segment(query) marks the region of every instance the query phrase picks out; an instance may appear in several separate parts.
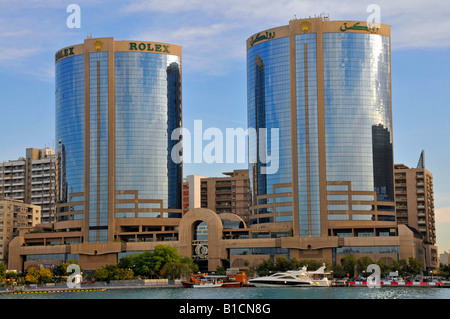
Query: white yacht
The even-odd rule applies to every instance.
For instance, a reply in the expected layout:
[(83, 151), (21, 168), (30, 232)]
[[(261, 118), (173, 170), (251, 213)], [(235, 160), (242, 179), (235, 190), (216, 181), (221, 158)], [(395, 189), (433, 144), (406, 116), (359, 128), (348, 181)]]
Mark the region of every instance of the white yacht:
[(329, 287), (332, 283), (328, 280), (328, 276), (330, 273), (325, 272), (325, 266), (321, 266), (318, 270), (314, 271), (307, 271), (306, 266), (298, 270), (276, 273), (272, 275), (268, 276), (254, 278), (249, 280), (250, 283), (257, 287), (312, 287)]

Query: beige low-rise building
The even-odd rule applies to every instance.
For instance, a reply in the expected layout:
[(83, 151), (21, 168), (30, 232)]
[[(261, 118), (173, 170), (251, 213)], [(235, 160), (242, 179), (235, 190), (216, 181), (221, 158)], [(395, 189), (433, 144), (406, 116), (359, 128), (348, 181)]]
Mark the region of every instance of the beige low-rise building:
[(13, 239), (14, 237), (19, 235), (19, 229), (25, 227), (33, 227), (40, 223), (41, 217), (41, 207), (36, 205), (28, 204), (24, 203), (21, 201), (4, 198), (0, 198), (0, 262), (8, 263), (9, 244)]
[[(115, 264), (123, 257), (129, 254), (151, 250), (157, 245), (168, 245), (176, 248), (183, 255), (192, 258), (201, 265), (203, 270), (215, 271), (218, 266), (245, 268), (256, 265), (269, 258), (283, 257), (301, 259), (311, 259), (339, 264), (346, 255), (351, 254), (357, 257), (367, 256), (376, 261), (381, 260), (390, 265), (394, 260), (415, 258), (423, 262), (423, 241), (417, 232), (406, 225), (398, 225), (398, 232), (395, 236), (377, 237), (343, 237), (331, 236), (320, 238), (278, 237), (277, 232), (267, 229), (249, 228), (239, 215), (228, 213), (217, 214), (207, 208), (194, 208), (184, 215), (173, 234), (174, 240), (164, 240), (161, 236), (152, 241), (128, 241), (119, 235), (119, 240), (106, 243), (82, 243), (82, 233), (75, 228), (63, 228), (61, 223), (20, 229), (20, 236), (14, 238), (10, 245), (9, 258), (9, 268), (23, 271), (31, 267), (46, 265), (56, 265), (76, 259), (84, 270), (93, 270), (107, 264)], [(117, 227), (116, 232), (121, 231)]]

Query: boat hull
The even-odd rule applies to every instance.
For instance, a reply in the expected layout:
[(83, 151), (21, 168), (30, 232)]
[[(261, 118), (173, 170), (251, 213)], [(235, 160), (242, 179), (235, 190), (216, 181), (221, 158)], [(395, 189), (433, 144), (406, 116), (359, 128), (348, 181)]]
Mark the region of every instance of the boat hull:
[(279, 281), (259, 280), (250, 280), (250, 283), (256, 287), (312, 287), (312, 285), (308, 282), (303, 282), (283, 281)]

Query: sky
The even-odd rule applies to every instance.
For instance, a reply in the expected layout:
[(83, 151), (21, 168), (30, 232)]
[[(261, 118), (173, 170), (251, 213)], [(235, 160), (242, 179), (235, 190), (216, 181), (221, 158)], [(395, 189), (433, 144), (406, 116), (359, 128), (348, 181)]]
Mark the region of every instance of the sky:
[[(183, 92), (183, 122), (185, 127), (192, 131), (194, 120), (202, 120), (202, 128), (247, 128), (246, 57), (246, 39), (260, 31), (288, 24), (290, 19), (313, 17), (325, 13), (333, 20), (351, 20), (366, 21), (373, 11), (368, 11), (369, 4), (376, 4), (380, 9), (380, 23), (391, 25), (392, 57), (392, 99), (394, 131), (394, 161), (415, 168), (421, 151), (425, 149), (425, 166), (434, 176), (436, 227), (439, 252), (450, 251), (450, 171), (449, 166), (450, 104), (450, 0), (399, 0), (395, 1), (359, 0), (258, 0), (132, 0), (128, 1), (106, 0), (14, 0), (0, 1), (0, 162), (24, 156), (27, 147), (43, 148), (55, 146), (55, 109), (54, 54), (63, 47), (83, 42), (88, 35), (95, 37), (113, 37), (117, 40), (137, 40), (170, 43), (182, 46)], [(201, 164), (184, 164), (184, 175), (220, 176), (222, 172), (248, 167), (245, 163), (225, 164)], [(80, 28), (69, 28), (66, 21), (73, 12), (66, 9), (72, 3), (80, 7)]]

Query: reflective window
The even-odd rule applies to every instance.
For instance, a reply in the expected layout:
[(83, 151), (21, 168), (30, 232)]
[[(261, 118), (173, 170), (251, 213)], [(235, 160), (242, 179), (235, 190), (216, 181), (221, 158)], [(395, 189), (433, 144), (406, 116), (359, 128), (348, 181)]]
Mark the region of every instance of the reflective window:
[(327, 209), (330, 210), (349, 210), (349, 205), (327, 205)]
[(353, 204), (352, 206), (352, 210), (362, 210), (369, 211), (374, 210), (374, 206), (372, 205), (357, 205)]
[(348, 185), (327, 185), (327, 191), (348, 191)]
[(84, 192), (84, 109), (85, 105), (84, 101), (85, 97), (84, 70), (84, 55), (79, 55), (60, 60), (55, 66), (55, 131), (56, 143), (59, 143), (56, 150), (61, 158), (61, 163), (59, 167), (59, 196), (58, 200), (63, 203), (67, 203), (69, 199), (69, 194), (75, 193)]
[(352, 200), (355, 201), (374, 201), (374, 196), (372, 195), (352, 195)]
[(136, 52), (115, 52), (115, 111), (116, 139), (115, 182), (116, 190), (138, 190), (138, 199), (163, 199), (163, 208), (181, 208), (181, 164), (173, 163), (170, 152), (174, 142), (170, 138), (172, 130), (181, 125), (181, 81), (180, 58), (176, 56)]
[(328, 214), (327, 217), (327, 219), (331, 221), (342, 220), (349, 220), (349, 215), (347, 214)]
[[(89, 81), (90, 85), (89, 90), (89, 126), (89, 156), (90, 160), (89, 171), (89, 226), (108, 226), (108, 164), (109, 160), (108, 147), (109, 134), (108, 129), (109, 125), (108, 120), (108, 52), (97, 52), (89, 54)], [(107, 241), (107, 235), (103, 234), (97, 238), (89, 238), (89, 242), (103, 242)]]
[[(296, 69), (297, 141), (298, 155), (299, 220), (299, 226), (300, 236), (321, 236), (320, 193), (319, 170), (319, 156), (317, 98), (317, 62), (316, 33), (295, 35)], [(310, 215), (311, 230), (309, 230), (309, 217)]]
[(395, 216), (385, 215), (378, 215), (377, 218), (380, 221), (395, 221), (396, 219), (396, 217)]
[(394, 253), (399, 254), (400, 252), (400, 247), (398, 246), (349, 246), (345, 247), (340, 247), (336, 248), (336, 253), (339, 254), (359, 254), (380, 253)]
[(352, 214), (352, 220), (358, 220), (373, 221), (375, 220), (375, 216), (371, 214)]
[(325, 116), (326, 160), (327, 181), (351, 181), (352, 191), (377, 191), (377, 200), (393, 201), (393, 164), (392, 145), (390, 55), (389, 38), (374, 34), (350, 33), (325, 33), (323, 41), (324, 51), (324, 82)]
[[(249, 171), (252, 205), (256, 205), (256, 195), (273, 194), (273, 185), (292, 182), (290, 122), (290, 87), (289, 56), (289, 38), (286, 37), (265, 42), (255, 45), (247, 51), (248, 99), (248, 127), (256, 130), (267, 129), (267, 138), (254, 141), (249, 138)], [(266, 147), (268, 155), (271, 151), (279, 153), (279, 167), (277, 172), (273, 174), (262, 174), (261, 167), (265, 166), (264, 149)], [(279, 129), (279, 148), (271, 145), (271, 128)], [(276, 193), (292, 192), (291, 187), (277, 189)], [(261, 218), (259, 222), (273, 222), (273, 217), (269, 218)], [(292, 201), (291, 197), (285, 201)], [(256, 223), (257, 219), (250, 222)], [(260, 140), (263, 146), (261, 149)]]
[(348, 195), (327, 195), (327, 200), (330, 201), (348, 201)]

